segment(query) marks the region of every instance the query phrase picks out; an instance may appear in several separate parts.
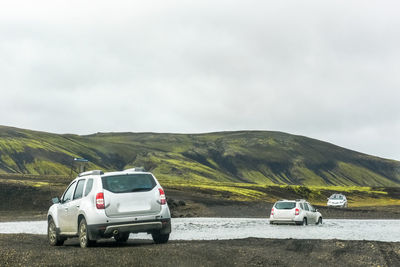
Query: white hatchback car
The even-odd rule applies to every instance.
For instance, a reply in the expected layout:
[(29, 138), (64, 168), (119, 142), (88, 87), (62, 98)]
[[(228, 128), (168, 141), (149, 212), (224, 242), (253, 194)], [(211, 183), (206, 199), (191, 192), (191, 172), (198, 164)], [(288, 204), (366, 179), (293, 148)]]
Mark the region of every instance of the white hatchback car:
[(338, 207), (345, 208), (348, 206), (347, 201), (347, 199), (345, 195), (338, 193), (336, 193), (332, 195), (328, 198), (327, 206), (330, 207)]
[(48, 221), (48, 238), (50, 245), (62, 245), (68, 237), (79, 237), (80, 247), (86, 247), (95, 243), (97, 239), (113, 237), (118, 242), (127, 242), (130, 233), (145, 232), (151, 234), (155, 243), (164, 243), (168, 241), (171, 230), (171, 217), (164, 191), (153, 174), (146, 172), (142, 169), (129, 169), (124, 171), (104, 173), (98, 170), (82, 173), (70, 183), (61, 198), (53, 198), (53, 204), (49, 209), (47, 217)]
[(280, 200), (275, 203), (272, 208), (269, 220), (270, 224), (289, 224), (306, 225), (310, 223), (318, 224), (322, 224), (322, 217), (321, 213), (317, 210), (308, 202), (302, 199), (295, 200)]

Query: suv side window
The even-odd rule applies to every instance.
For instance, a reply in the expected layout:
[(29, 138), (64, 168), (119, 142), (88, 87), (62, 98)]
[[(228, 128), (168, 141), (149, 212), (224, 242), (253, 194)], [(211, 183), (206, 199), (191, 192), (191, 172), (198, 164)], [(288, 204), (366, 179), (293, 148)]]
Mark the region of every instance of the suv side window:
[(307, 203), (304, 203), (305, 210), (308, 211), (309, 211), (309, 208)]
[(314, 207), (310, 204), (308, 204), (310, 209), (310, 211), (315, 212), (316, 211)]
[(75, 182), (71, 184), (65, 192), (62, 198), (62, 203), (68, 202), (68, 201), (72, 200), (73, 193), (75, 188), (76, 182)]
[(90, 192), (92, 188), (93, 184), (93, 179), (88, 179), (87, 184), (86, 182), (86, 187), (84, 196), (87, 196)]
[(299, 203), (300, 205), (300, 207), (303, 211), (304, 209), (303, 203)]
[(77, 184), (73, 199), (77, 199), (82, 197), (83, 193), (84, 186), (85, 184), (85, 180), (83, 179), (81, 180), (79, 180)]

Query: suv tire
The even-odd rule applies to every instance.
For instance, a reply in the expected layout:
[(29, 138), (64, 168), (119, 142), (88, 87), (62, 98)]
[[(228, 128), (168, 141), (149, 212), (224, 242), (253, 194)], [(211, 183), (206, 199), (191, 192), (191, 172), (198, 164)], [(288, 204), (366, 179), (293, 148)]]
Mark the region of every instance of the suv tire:
[(79, 242), (81, 247), (84, 248), (89, 247), (95, 244), (97, 242), (94, 240), (90, 240), (89, 237), (86, 220), (84, 218), (80, 220), (78, 232), (79, 236)]
[(64, 244), (65, 239), (61, 238), (59, 234), (57, 232), (56, 226), (52, 218), (50, 218), (48, 222), (48, 240), (50, 245), (55, 246), (60, 246)]
[(308, 218), (304, 217), (301, 225), (308, 225), (307, 219)]
[(129, 238), (129, 233), (119, 233), (119, 234), (114, 236), (115, 241), (118, 243), (126, 243)]
[(160, 244), (167, 243), (169, 239), (169, 234), (162, 234), (158, 232), (156, 232), (152, 233), (152, 235), (153, 240), (156, 244)]

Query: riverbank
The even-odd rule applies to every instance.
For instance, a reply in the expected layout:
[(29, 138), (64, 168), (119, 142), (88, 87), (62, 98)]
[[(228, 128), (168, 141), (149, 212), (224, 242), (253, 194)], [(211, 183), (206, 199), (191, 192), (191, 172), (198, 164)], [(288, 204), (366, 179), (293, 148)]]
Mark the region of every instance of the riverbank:
[[(400, 188), (369, 188), (355, 187), (322, 189), (291, 186), (263, 186), (251, 184), (216, 184), (208, 187), (190, 184), (182, 185), (172, 185), (167, 183), (164, 187), (171, 212), (173, 218), (188, 217), (265, 218), (269, 217), (270, 211), (273, 204), (277, 199), (293, 199), (302, 198), (306, 199), (318, 209), (325, 219), (400, 219)], [(11, 180), (0, 177), (0, 221), (12, 221), (45, 220), (47, 211), (51, 204), (52, 197), (61, 196), (69, 181), (57, 180), (52, 183), (46, 184), (43, 177), (38, 181), (22, 177), (18, 180)], [(349, 200), (349, 207), (344, 209), (326, 207), (326, 197), (340, 189), (345, 190)]]
[(151, 240), (129, 240), (127, 244), (119, 245), (111, 240), (100, 241), (94, 248), (80, 249), (78, 239), (70, 239), (61, 247), (50, 247), (47, 242), (47, 237), (42, 235), (14, 234), (6, 235), (0, 233), (0, 261), (3, 266), (100, 266), (116, 265), (121, 266), (152, 266), (156, 263), (166, 266), (332, 266), (340, 264), (342, 266), (400, 266), (400, 243), (368, 241), (316, 240), (270, 239), (249, 238), (245, 239), (212, 241), (172, 241), (162, 245), (155, 245)]
[[(168, 199), (168, 203), (173, 217), (216, 217), (239, 218), (264, 218), (269, 217), (271, 209), (274, 203), (270, 201), (234, 201), (216, 197), (208, 191), (196, 192), (191, 192), (188, 190), (180, 190), (167, 188), (166, 192)], [(400, 205), (375, 206), (350, 206), (347, 208), (330, 208), (324, 205), (315, 205), (311, 200), (311, 203), (320, 211), (324, 219), (400, 219)], [(292, 197), (286, 199), (295, 199)]]

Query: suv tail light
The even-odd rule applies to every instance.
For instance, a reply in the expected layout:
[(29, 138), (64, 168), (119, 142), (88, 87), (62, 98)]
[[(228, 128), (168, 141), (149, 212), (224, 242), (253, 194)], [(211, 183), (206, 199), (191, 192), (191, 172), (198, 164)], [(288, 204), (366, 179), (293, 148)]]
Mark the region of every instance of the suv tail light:
[(299, 209), (297, 207), (295, 210), (295, 215), (299, 215)]
[(165, 205), (166, 203), (166, 197), (163, 189), (161, 188), (159, 188), (160, 200), (159, 200), (161, 205)]
[(272, 208), (271, 211), (271, 215), (274, 215), (274, 208)]
[(100, 193), (97, 193), (96, 198), (96, 208), (99, 209), (105, 209), (104, 195), (101, 191)]

